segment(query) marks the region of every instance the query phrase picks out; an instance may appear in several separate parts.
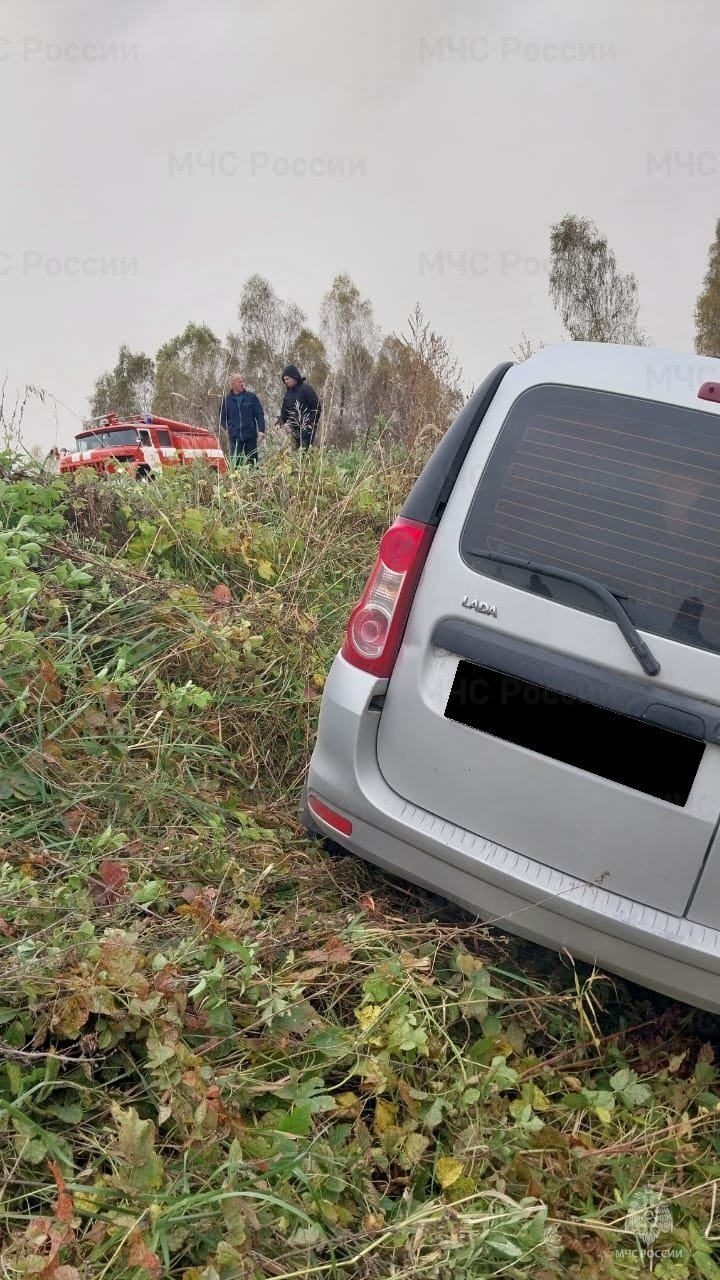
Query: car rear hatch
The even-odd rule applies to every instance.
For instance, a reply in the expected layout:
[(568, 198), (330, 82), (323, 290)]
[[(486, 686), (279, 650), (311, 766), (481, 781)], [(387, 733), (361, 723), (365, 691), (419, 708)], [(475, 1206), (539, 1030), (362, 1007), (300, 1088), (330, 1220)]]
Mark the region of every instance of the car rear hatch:
[(545, 383), (523, 389), (521, 370), (512, 370), (501, 386), (466, 457), (431, 546), (384, 703), (378, 733), (378, 764), (388, 784), (412, 805), (575, 877), (679, 916), (688, 910), (720, 817), (720, 644), (720, 457), (718, 412), (667, 404), (634, 395)]

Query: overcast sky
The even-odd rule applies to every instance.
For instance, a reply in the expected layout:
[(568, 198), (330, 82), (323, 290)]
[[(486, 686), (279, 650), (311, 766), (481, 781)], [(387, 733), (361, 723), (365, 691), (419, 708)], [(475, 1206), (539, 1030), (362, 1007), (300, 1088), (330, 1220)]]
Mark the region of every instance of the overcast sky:
[(268, 276), (281, 296), (299, 302), (316, 325), (319, 302), (335, 274), (347, 270), (371, 301), (383, 331), (402, 330), (416, 300), (453, 345), (468, 383), (478, 381), (526, 335), (548, 341), (561, 336), (546, 280), (549, 227), (568, 211), (589, 216), (607, 236), (622, 268), (638, 275), (644, 325), (656, 346), (692, 350), (693, 310), (720, 210), (718, 0), (259, 0), (91, 0), (5, 0), (0, 6), (0, 95), (3, 197), (0, 207), (0, 374), (7, 377), (6, 410), (29, 383), (57, 398), (25, 408), (25, 438), (30, 442), (70, 444), (97, 375), (114, 365), (120, 343), (151, 353), (191, 321), (209, 324), (222, 338), (233, 324), (242, 282), (254, 271)]

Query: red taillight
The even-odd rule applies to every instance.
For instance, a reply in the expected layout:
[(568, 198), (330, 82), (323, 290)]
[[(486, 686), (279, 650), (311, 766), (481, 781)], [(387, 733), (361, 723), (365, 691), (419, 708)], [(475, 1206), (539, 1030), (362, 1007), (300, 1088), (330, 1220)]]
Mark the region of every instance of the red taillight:
[(347, 836), (352, 835), (352, 822), (333, 810), (312, 793), (308, 793), (307, 801), (310, 811), (338, 832)]
[(698, 398), (715, 402), (720, 402), (720, 383), (706, 382), (700, 388), (698, 394)]
[(432, 526), (399, 517), (387, 531), (381, 541), (377, 560), (362, 597), (351, 613), (342, 650), (343, 657), (354, 666), (383, 678), (390, 677), (399, 650), (413, 597), (435, 530)]

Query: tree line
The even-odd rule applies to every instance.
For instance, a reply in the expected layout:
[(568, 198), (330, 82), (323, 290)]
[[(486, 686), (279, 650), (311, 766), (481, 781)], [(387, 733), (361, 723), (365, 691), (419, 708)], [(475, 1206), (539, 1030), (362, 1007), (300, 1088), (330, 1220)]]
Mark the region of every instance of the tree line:
[[(217, 432), (220, 406), (230, 373), (239, 369), (265, 406), (271, 421), (281, 395), (280, 372), (288, 362), (298, 366), (323, 400), (323, 432), (327, 441), (340, 445), (369, 440), (378, 432), (412, 447), (425, 432), (443, 432), (463, 401), (461, 369), (446, 339), (432, 328), (418, 302), (402, 333), (381, 334), (372, 305), (346, 272), (336, 276), (321, 302), (318, 330), (311, 328), (306, 314), (297, 303), (280, 298), (270, 282), (259, 274), (251, 275), (241, 290), (235, 329), (222, 339), (206, 325), (189, 323), (183, 331), (162, 345), (154, 357), (121, 345), (115, 367), (98, 378), (90, 400), (90, 422), (112, 411), (123, 417), (149, 413), (199, 423)], [(607, 240), (590, 220), (570, 213), (550, 229), (549, 293), (569, 340), (645, 345), (649, 340), (641, 325), (637, 277), (621, 270)], [(718, 221), (695, 311), (696, 350), (703, 355), (720, 356), (720, 225)], [(535, 345), (524, 336), (513, 354), (521, 360), (531, 355)]]
[(243, 286), (237, 310), (237, 328), (222, 340), (206, 325), (188, 324), (184, 331), (161, 346), (154, 358), (121, 345), (115, 368), (98, 378), (90, 401), (91, 421), (113, 411), (122, 417), (149, 413), (203, 424), (217, 432), (221, 400), (233, 370), (242, 372), (250, 388), (259, 395), (271, 422), (282, 397), (281, 370), (287, 364), (297, 365), (323, 400), (324, 433), (333, 443), (344, 444), (367, 438), (375, 431), (389, 431), (396, 440), (412, 444), (426, 426), (445, 425), (462, 403), (460, 370), (447, 341), (432, 329), (418, 303), (403, 334), (382, 335), (376, 323), (372, 306), (347, 274), (338, 274), (322, 300), (319, 332), (309, 327), (307, 316), (296, 303), (282, 300), (267, 279), (255, 273)]

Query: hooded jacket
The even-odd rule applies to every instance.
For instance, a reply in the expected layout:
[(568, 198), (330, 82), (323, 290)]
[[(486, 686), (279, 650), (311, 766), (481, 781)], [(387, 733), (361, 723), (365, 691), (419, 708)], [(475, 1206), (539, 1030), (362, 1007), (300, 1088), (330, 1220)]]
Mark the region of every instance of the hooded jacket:
[(280, 422), (289, 426), (294, 433), (314, 433), (318, 423), (321, 411), (321, 403), (316, 393), (294, 365), (288, 365), (283, 369), (282, 376), (288, 376), (297, 380), (297, 386), (286, 389), (280, 412)]

